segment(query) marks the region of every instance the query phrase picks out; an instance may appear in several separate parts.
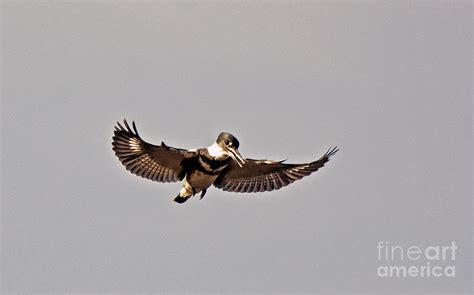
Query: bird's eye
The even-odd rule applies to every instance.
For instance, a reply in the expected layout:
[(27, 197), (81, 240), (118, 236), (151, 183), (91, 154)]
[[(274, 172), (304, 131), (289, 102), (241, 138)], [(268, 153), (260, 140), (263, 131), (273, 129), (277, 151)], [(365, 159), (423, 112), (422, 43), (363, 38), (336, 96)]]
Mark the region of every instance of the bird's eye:
[(227, 140), (224, 141), (225, 145), (229, 145), (229, 141)]

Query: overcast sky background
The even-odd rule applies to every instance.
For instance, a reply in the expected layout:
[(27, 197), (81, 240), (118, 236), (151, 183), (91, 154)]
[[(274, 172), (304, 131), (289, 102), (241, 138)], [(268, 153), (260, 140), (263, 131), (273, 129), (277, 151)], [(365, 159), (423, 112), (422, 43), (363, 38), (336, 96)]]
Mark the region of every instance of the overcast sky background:
[[(58, 3), (2, 2), (2, 163), (2, 288), (10, 292), (335, 292), (468, 292), (471, 288), (471, 194), (472, 125), (471, 116), (471, 62), (472, 40), (471, 3), (467, 1), (425, 2), (270, 3)], [(190, 149), (211, 145), (221, 130), (233, 133), (241, 142), (240, 152), (246, 157), (303, 162), (319, 158), (330, 146), (339, 145), (341, 150), (321, 171), (279, 191), (260, 194), (231, 194), (212, 188), (201, 202), (196, 197), (181, 206), (172, 201), (181, 184), (158, 184), (125, 172), (110, 148), (114, 122), (124, 118), (135, 120), (144, 140)], [(456, 278), (383, 279), (376, 276), (378, 240), (406, 246), (444, 245), (457, 242)]]

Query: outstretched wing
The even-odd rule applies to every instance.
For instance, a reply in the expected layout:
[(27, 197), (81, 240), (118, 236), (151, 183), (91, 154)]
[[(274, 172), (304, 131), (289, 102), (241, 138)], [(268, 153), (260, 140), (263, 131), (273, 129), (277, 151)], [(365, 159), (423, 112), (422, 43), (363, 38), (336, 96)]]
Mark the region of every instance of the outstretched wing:
[(167, 146), (162, 142), (160, 146), (153, 145), (142, 140), (138, 133), (134, 122), (132, 122), (133, 132), (126, 120), (124, 120), (125, 127), (117, 122), (114, 133), (112, 145), (116, 155), (127, 170), (134, 174), (154, 181), (163, 182), (174, 182), (184, 179), (186, 162), (198, 154), (195, 152), (171, 147)]
[(266, 160), (257, 160), (247, 159), (242, 168), (237, 165), (235, 161), (231, 161), (228, 166), (216, 180), (214, 184), (217, 188), (223, 189), (224, 191), (245, 193), (277, 190), (294, 182), (316, 171), (329, 161), (330, 157), (338, 151), (337, 147), (330, 149), (319, 159), (310, 163), (304, 164), (286, 164), (282, 161), (278, 162)]

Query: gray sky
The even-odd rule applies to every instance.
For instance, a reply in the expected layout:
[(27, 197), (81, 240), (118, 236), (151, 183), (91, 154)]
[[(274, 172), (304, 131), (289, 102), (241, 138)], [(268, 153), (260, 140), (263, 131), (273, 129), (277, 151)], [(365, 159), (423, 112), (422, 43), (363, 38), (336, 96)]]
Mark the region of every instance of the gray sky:
[[(81, 3), (2, 3), (2, 259), (2, 290), (12, 292), (290, 292), (468, 292), (471, 288), (471, 193), (472, 126), (471, 115), (471, 53), (472, 47), (471, 6), (469, 2), (410, 2), (284, 3)], [(260, 194), (231, 194), (212, 188), (201, 202), (195, 197), (182, 206), (170, 201), (179, 192), (180, 184), (161, 184), (142, 179), (125, 171), (111, 151), (113, 124), (124, 118), (135, 120), (144, 140), (185, 148), (206, 147), (223, 131), (231, 132), (240, 140), (242, 156), (302, 162), (318, 158), (331, 146), (338, 145), (342, 149), (321, 171), (279, 191)], [(457, 241), (456, 278), (378, 278), (377, 241), (406, 246), (445, 245)]]

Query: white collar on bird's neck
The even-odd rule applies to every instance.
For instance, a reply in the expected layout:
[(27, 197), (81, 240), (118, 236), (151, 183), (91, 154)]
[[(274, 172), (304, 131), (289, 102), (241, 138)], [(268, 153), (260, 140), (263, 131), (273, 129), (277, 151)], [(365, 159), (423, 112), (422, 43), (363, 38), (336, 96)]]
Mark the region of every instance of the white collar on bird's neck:
[(210, 156), (218, 158), (218, 157), (222, 157), (222, 156), (226, 155), (226, 154), (222, 148), (215, 142), (215, 143), (210, 146), (207, 148), (207, 152), (208, 152)]

